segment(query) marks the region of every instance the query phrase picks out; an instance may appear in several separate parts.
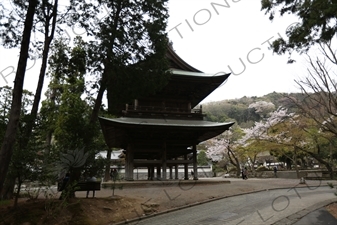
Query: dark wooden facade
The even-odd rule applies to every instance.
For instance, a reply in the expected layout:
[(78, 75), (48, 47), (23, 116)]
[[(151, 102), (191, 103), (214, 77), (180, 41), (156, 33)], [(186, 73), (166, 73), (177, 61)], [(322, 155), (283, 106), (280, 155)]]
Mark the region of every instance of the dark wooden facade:
[[(170, 61), (172, 74), (169, 83), (159, 92), (154, 95), (135, 99), (132, 104), (126, 104), (122, 118), (110, 119), (101, 117), (99, 118), (105, 139), (108, 146), (122, 148), (126, 150), (125, 167), (126, 174), (125, 175), (126, 180), (133, 180), (133, 170), (137, 167), (148, 167), (148, 179), (158, 178), (162, 180), (171, 179), (178, 179), (178, 165), (184, 165), (185, 170), (184, 175), (184, 179), (188, 179), (188, 164), (193, 164), (194, 179), (198, 179), (197, 166), (197, 152), (196, 145), (203, 141), (209, 139), (222, 133), (230, 127), (234, 123), (214, 123), (203, 120), (203, 115), (201, 106), (195, 108), (201, 101), (223, 83), (230, 75), (226, 74), (207, 75), (189, 65), (185, 62), (169, 47), (167, 56)], [(176, 172), (173, 178), (173, 168)]]

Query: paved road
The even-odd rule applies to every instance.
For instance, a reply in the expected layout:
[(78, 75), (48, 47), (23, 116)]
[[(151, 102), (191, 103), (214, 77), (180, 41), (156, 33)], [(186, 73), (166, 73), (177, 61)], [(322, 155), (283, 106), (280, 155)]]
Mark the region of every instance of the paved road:
[(282, 219), (316, 204), (323, 201), (333, 199), (335, 190), (322, 186), (320, 187), (301, 187), (273, 190), (231, 197), (187, 208), (173, 212), (160, 215), (146, 219), (131, 223), (134, 225), (138, 224), (141, 225), (171, 225), (175, 224), (184, 225), (221, 225), (225, 224), (232, 225), (243, 225), (247, 224), (252, 225), (273, 224)]

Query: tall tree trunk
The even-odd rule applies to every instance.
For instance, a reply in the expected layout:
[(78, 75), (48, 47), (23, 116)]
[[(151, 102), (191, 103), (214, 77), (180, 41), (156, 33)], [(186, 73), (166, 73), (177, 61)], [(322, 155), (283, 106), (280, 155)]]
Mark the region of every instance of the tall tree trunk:
[[(100, 85), (100, 87), (96, 98), (94, 108), (91, 115), (90, 120), (90, 126), (88, 127), (94, 127), (95, 124), (97, 120), (99, 112), (99, 110), (102, 104), (102, 98), (105, 91), (107, 87), (108, 82), (112, 79), (109, 78), (111, 71), (111, 60), (113, 56), (113, 52), (112, 51), (116, 37), (116, 32), (114, 32), (112, 37), (110, 40), (110, 46), (108, 46), (108, 50), (107, 54), (106, 59), (104, 62), (104, 69), (101, 80)], [(118, 1), (117, 9), (115, 14), (114, 21), (113, 25), (114, 25), (113, 29), (117, 32), (118, 23), (122, 9), (122, 1)], [(89, 131), (89, 135), (86, 141), (85, 146), (87, 146), (91, 144), (92, 140), (92, 136)]]
[(29, 48), (32, 26), (37, 4), (37, 0), (30, 0), (25, 20), (24, 29), (21, 43), (20, 54), (17, 70), (14, 83), (12, 103), (10, 113), (9, 120), (6, 131), (1, 148), (0, 155), (0, 193), (2, 193), (4, 183), (12, 156), (13, 152), (13, 147), (16, 139), (16, 135), (18, 127), (20, 117), (22, 97), (23, 87), (26, 69), (28, 56), (29, 56)]
[[(23, 149), (26, 149), (28, 144), (37, 115), (38, 109), (39, 104), (41, 99), (41, 95), (43, 87), (44, 81), (47, 65), (48, 56), (52, 40), (53, 40), (56, 27), (57, 15), (58, 4), (58, 0), (55, 0), (53, 7), (53, 10), (51, 16), (48, 15), (46, 16), (45, 29), (44, 46), (42, 56), (42, 64), (40, 70), (38, 83), (36, 91), (34, 97), (33, 106), (31, 111), (30, 116), (25, 128), (25, 133), (23, 137), (23, 141), (22, 145)], [(53, 17), (51, 31), (49, 36), (50, 21)], [(44, 6), (43, 9), (44, 11)]]
[[(111, 69), (111, 58), (113, 57), (113, 53), (112, 51), (116, 37), (116, 32), (114, 32), (112, 37), (110, 40), (110, 46), (107, 48), (109, 49), (107, 53), (106, 59), (104, 62), (104, 69), (100, 82), (100, 86), (95, 102), (93, 110), (90, 117), (89, 126), (89, 127), (93, 129), (88, 130), (86, 136), (87, 136), (84, 141), (84, 146), (86, 147), (85, 151), (89, 151), (88, 150), (92, 144), (93, 140), (93, 131), (98, 118), (100, 107), (101, 109), (103, 95), (107, 87), (108, 83), (111, 79), (109, 77), (112, 70)], [(119, 1), (115, 15), (114, 22), (114, 30), (117, 31), (117, 26), (119, 22), (120, 16), (122, 9), (122, 1)], [(79, 180), (80, 177), (78, 173), (75, 174), (76, 177), (72, 177), (70, 178), (76, 181)]]
[[(93, 110), (90, 117), (89, 126), (90, 129), (86, 131), (86, 137), (84, 141), (85, 151), (88, 151), (93, 142), (93, 133), (95, 126), (95, 124), (97, 121), (100, 108), (101, 108), (103, 95), (107, 87), (107, 85), (110, 79), (109, 78), (111, 71), (111, 58), (113, 57), (113, 53), (112, 51), (116, 37), (117, 32), (113, 32), (113, 36), (110, 40), (110, 45), (108, 46), (108, 50), (105, 62), (104, 63), (104, 69), (101, 80), (100, 85), (100, 87), (96, 98)], [(119, 22), (120, 16), (122, 9), (122, 2), (124, 1), (119, 1), (115, 15), (114, 22), (114, 30), (117, 31), (117, 26)], [(70, 182), (75, 182), (79, 180), (81, 173), (81, 168), (75, 168), (70, 176)], [(76, 196), (73, 194), (70, 197)]]
[(3, 188), (1, 193), (2, 199), (12, 199), (14, 196), (14, 191), (15, 183), (16, 179), (15, 176), (7, 176), (5, 180)]
[[(20, 151), (25, 151), (27, 148), (36, 118), (37, 117), (38, 107), (40, 102), (41, 96), (47, 64), (49, 49), (54, 36), (56, 26), (57, 12), (58, 4), (58, 0), (55, 0), (53, 8), (52, 16), (47, 15), (45, 25), (45, 33), (44, 46), (42, 56), (42, 64), (40, 70), (39, 78), (37, 88), (34, 97), (33, 105), (31, 111), (30, 115), (25, 127), (24, 131), (24, 135), (22, 135), (22, 141)], [(12, 198), (13, 194), (10, 194), (10, 189), (14, 190), (14, 183), (10, 181), (8, 183), (12, 185), (6, 185), (6, 194), (2, 197), (6, 199)], [(50, 37), (49, 34), (50, 21), (52, 17), (53, 19), (52, 24)], [(7, 177), (8, 180), (14, 180), (15, 182), (16, 177)]]

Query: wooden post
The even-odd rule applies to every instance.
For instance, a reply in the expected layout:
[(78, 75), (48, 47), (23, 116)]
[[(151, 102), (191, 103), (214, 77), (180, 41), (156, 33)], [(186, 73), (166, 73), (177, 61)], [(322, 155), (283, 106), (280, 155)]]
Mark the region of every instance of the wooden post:
[[(175, 164), (175, 179), (178, 180), (179, 179), (178, 174), (179, 173), (178, 168), (178, 164)], [(176, 156), (175, 160), (179, 159), (177, 157)]]
[(162, 179), (165, 180), (167, 179), (167, 175), (166, 171), (167, 167), (167, 149), (166, 142), (164, 142), (163, 149), (162, 160), (162, 164), (163, 174)]
[(151, 180), (154, 180), (154, 170), (155, 172), (154, 166), (151, 166)]
[[(188, 165), (186, 162), (184, 165), (184, 180), (188, 180), (189, 179), (188, 176), (189, 172), (188, 171)], [(187, 152), (184, 156), (184, 160), (187, 160)]]
[(134, 164), (133, 162), (134, 158), (134, 150), (132, 145), (130, 144), (129, 143), (127, 149), (126, 154), (125, 171), (125, 180), (129, 181), (133, 181), (133, 174)]
[(151, 167), (149, 166), (146, 168), (148, 169), (147, 173), (148, 171), (148, 176), (147, 180), (151, 180)]
[(173, 165), (169, 166), (169, 179), (171, 179), (172, 181), (173, 177), (173, 166), (171, 166)]
[(196, 145), (193, 145), (193, 169), (194, 175), (193, 180), (198, 180), (198, 176), (197, 163), (197, 152)]
[(161, 178), (161, 167), (159, 166), (156, 167), (157, 176), (157, 180), (160, 180)]
[(134, 110), (137, 110), (138, 106), (138, 99), (135, 99), (134, 102)]

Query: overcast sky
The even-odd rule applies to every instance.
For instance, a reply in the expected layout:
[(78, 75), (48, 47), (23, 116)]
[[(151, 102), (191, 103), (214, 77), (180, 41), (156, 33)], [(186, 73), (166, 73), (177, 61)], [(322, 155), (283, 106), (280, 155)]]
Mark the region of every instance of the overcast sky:
[[(305, 63), (301, 59), (294, 65), (286, 64), (287, 56), (277, 56), (268, 49), (268, 42), (276, 39), (279, 35), (284, 36), (287, 28), (296, 22), (296, 18), (290, 16), (282, 18), (276, 17), (275, 22), (270, 22), (264, 12), (260, 11), (260, 0), (170, 0), (169, 5), (170, 18), (167, 32), (177, 54), (190, 65), (206, 73), (213, 74), (220, 72), (232, 73), (227, 82), (206, 98), (203, 102), (254, 96), (261, 96), (273, 92), (297, 92), (299, 88), (295, 86), (294, 80), (303, 75), (305, 70)], [(1, 49), (0, 60), (0, 86), (8, 85), (13, 86), (19, 51)], [(35, 93), (40, 64), (35, 60), (29, 60), (24, 87)], [(48, 86), (45, 84), (45, 91)]]

